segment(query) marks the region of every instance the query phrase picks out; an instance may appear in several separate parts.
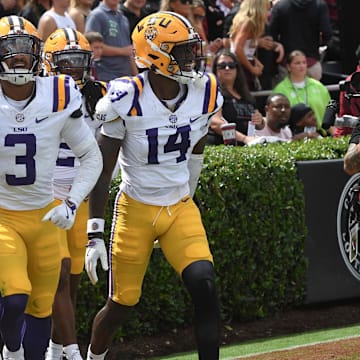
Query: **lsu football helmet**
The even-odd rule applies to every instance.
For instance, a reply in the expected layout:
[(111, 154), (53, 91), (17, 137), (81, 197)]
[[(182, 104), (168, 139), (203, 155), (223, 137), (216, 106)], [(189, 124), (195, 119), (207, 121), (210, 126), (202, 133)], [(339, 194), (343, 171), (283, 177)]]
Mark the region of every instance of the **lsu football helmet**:
[[(0, 19), (0, 79), (8, 81), (13, 84), (18, 85), (22, 85), (35, 80), (35, 76), (39, 75), (41, 68), (41, 40), (37, 30), (32, 23), (24, 18), (13, 15), (9, 16), (6, 16)], [(12, 59), (16, 56), (23, 56), (25, 55), (30, 57), (29, 68), (18, 66)], [(12, 69), (12, 63), (14, 64)]]
[(69, 28), (61, 28), (54, 31), (46, 40), (44, 44), (43, 55), (43, 62), (48, 73), (52, 75), (61, 74), (67, 74), (73, 77), (80, 88), (82, 88), (88, 80), (90, 76), (92, 57), (92, 51), (89, 43), (83, 34), (76, 30)]
[(135, 52), (135, 59), (137, 67), (150, 69), (159, 74), (185, 84), (198, 79), (202, 77), (203, 73), (198, 66), (203, 58), (202, 53), (201, 39), (188, 20), (177, 13), (171, 12), (161, 11), (159, 12), (150, 14), (139, 21), (132, 32), (132, 40)]

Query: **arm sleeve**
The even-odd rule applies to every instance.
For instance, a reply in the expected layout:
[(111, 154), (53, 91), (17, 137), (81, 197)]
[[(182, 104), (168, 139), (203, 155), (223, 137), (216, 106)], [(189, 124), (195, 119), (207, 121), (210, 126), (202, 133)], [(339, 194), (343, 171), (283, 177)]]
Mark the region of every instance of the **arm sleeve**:
[(188, 162), (189, 176), (189, 182), (190, 194), (193, 198), (197, 186), (201, 171), (203, 163), (204, 158), (203, 154), (191, 154), (191, 155)]
[(102, 156), (97, 143), (91, 131), (82, 118), (74, 119), (70, 117), (63, 131), (63, 138), (80, 161), (80, 165), (78, 169), (69, 194), (69, 198), (78, 206), (90, 192), (96, 183), (103, 167)]

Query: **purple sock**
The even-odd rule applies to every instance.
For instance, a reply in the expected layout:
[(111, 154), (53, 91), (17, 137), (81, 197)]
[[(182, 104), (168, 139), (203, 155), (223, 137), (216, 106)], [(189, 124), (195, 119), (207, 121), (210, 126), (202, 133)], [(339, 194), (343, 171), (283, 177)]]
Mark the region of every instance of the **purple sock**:
[(37, 318), (27, 314), (25, 316), (26, 325), (26, 329), (24, 338), (23, 343), (25, 355), (25, 359), (33, 359), (44, 360), (46, 350), (50, 339), (51, 331), (51, 317), (41, 318)]
[(0, 332), (2, 337), (3, 342), (10, 351), (17, 351), (20, 347), (22, 341), (24, 330), (24, 323), (25, 317), (24, 312), (27, 304), (28, 296), (24, 294), (19, 294), (15, 295), (7, 296), (1, 298), (0, 328)]

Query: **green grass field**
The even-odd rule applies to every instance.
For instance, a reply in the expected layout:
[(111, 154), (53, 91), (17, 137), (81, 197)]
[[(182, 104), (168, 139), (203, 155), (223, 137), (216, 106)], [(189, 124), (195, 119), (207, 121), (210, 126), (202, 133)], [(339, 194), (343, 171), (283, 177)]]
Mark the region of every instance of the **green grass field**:
[[(237, 345), (225, 346), (220, 349), (220, 358), (224, 360), (239, 359), (246, 356), (266, 353), (281, 350), (289, 349), (316, 344), (330, 342), (338, 340), (350, 339), (359, 336), (360, 332), (360, 325), (354, 325), (348, 327), (319, 331), (302, 333), (293, 335), (268, 339), (245, 342)], [(197, 360), (197, 353), (184, 353), (170, 356), (153, 358), (155, 360)], [(340, 358), (337, 360), (358, 360), (360, 356), (358, 353), (357, 355)]]

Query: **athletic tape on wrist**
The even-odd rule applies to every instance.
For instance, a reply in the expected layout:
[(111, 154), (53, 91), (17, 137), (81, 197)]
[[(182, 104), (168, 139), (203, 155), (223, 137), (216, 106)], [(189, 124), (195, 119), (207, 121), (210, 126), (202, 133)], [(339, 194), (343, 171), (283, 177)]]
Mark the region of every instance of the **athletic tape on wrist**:
[(104, 232), (104, 228), (105, 220), (101, 218), (92, 218), (87, 221), (87, 233), (102, 233)]

